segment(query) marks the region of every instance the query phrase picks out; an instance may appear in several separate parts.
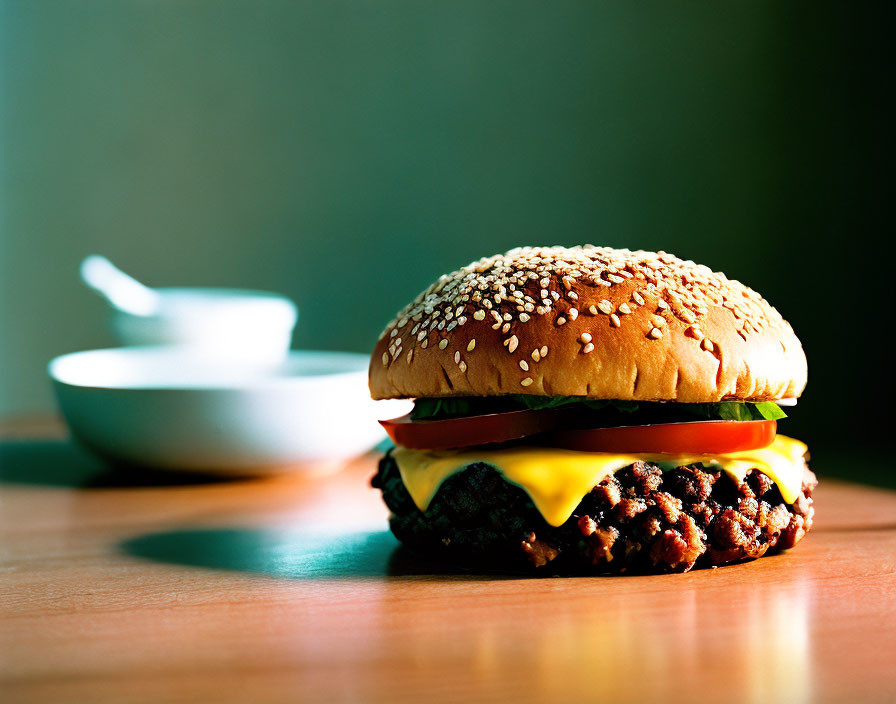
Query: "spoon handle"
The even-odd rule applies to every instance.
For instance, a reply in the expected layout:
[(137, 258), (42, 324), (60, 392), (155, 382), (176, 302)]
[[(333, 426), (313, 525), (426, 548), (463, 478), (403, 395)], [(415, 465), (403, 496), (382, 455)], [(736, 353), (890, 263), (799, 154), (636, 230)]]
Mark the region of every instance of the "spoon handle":
[(157, 311), (159, 306), (159, 294), (117, 268), (105, 257), (98, 255), (90, 255), (83, 260), (80, 266), (80, 274), (84, 283), (105, 297), (113, 307), (130, 314), (141, 316), (151, 315)]

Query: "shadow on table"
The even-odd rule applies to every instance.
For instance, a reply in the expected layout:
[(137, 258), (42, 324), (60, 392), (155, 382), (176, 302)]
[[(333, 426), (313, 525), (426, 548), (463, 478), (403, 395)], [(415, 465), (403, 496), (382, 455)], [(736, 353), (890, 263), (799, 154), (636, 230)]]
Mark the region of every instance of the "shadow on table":
[[(264, 575), (286, 579), (317, 580), (367, 578), (436, 577), (449, 580), (484, 581), (515, 579), (551, 579), (554, 575), (549, 571), (539, 574), (459, 568), (426, 559), (400, 544), (389, 531), (334, 534), (253, 528), (205, 528), (200, 529), (169, 531), (145, 535), (120, 543), (120, 550), (128, 555), (153, 562)], [(631, 572), (623, 578), (630, 580), (650, 573)], [(745, 560), (711, 569), (726, 569), (751, 560)], [(607, 579), (612, 575), (592, 574), (594, 578)], [(778, 556), (763, 557), (767, 561)]]
[(121, 464), (113, 465), (96, 458), (70, 441), (10, 441), (0, 443), (0, 484), (19, 484), (73, 488), (104, 488), (150, 486), (194, 485), (229, 480), (216, 476), (166, 471)]
[(401, 545), (388, 531), (330, 534), (250, 528), (209, 528), (155, 533), (125, 541), (120, 547), (125, 554), (156, 562), (206, 568), (228, 570), (292, 579), (344, 579), (370, 577), (392, 577), (436, 575), (485, 580), (509, 578), (513, 575), (486, 575), (456, 570), (423, 560)]

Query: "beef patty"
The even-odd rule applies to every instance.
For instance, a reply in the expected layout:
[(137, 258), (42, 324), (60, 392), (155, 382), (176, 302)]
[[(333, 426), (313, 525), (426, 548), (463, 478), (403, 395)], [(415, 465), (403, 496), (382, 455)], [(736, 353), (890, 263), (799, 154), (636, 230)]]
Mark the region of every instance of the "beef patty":
[(506, 481), (496, 469), (484, 463), (474, 463), (444, 481), (425, 513), (418, 509), (405, 487), (394, 459), (388, 453), (381, 461), (371, 484), (382, 490), (385, 502), (391, 511), (390, 526), (397, 539), (429, 557), (439, 555), (461, 566), (485, 570), (543, 572), (554, 574), (647, 572), (685, 572), (694, 567), (720, 565), (793, 547), (811, 529), (814, 512), (812, 494), (818, 480), (806, 466), (800, 495), (793, 504), (785, 503), (776, 485), (763, 472), (753, 469), (740, 484), (724, 472), (693, 464), (665, 471), (653, 464), (640, 461), (613, 474), (591, 490), (564, 524), (555, 528), (546, 522), (523, 489)]

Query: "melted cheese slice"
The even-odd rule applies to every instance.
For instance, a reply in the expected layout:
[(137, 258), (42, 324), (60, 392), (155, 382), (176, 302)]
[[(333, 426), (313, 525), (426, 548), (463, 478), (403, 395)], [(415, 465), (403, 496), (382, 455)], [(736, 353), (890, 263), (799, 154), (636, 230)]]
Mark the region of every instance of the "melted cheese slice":
[(521, 446), (496, 450), (425, 451), (397, 448), (392, 452), (404, 484), (418, 508), (424, 512), (444, 481), (470, 464), (479, 462), (491, 465), (509, 481), (525, 490), (548, 523), (554, 526), (562, 525), (571, 515), (582, 499), (591, 489), (613, 473), (640, 460), (671, 466), (701, 463), (709, 467), (723, 470), (740, 483), (751, 469), (759, 469), (777, 484), (785, 502), (793, 504), (800, 492), (807, 448), (804, 443), (778, 434), (773, 444), (762, 449), (718, 455), (662, 455), (616, 454)]

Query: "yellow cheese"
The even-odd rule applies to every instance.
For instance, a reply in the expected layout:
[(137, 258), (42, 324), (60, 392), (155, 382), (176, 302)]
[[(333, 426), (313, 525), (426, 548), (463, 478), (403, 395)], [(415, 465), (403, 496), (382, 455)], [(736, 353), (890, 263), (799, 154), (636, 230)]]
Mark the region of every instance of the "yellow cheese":
[(393, 453), (404, 484), (418, 508), (424, 512), (441, 485), (447, 478), (473, 463), (480, 462), (493, 466), (510, 482), (523, 488), (549, 524), (559, 526), (565, 522), (585, 495), (604, 479), (620, 469), (640, 460), (679, 465), (700, 463), (721, 469), (740, 483), (753, 467), (763, 472), (777, 484), (784, 500), (792, 504), (800, 493), (806, 444), (779, 434), (772, 445), (762, 449), (719, 455), (662, 455), (616, 454), (521, 446), (496, 450), (422, 451), (397, 447)]

